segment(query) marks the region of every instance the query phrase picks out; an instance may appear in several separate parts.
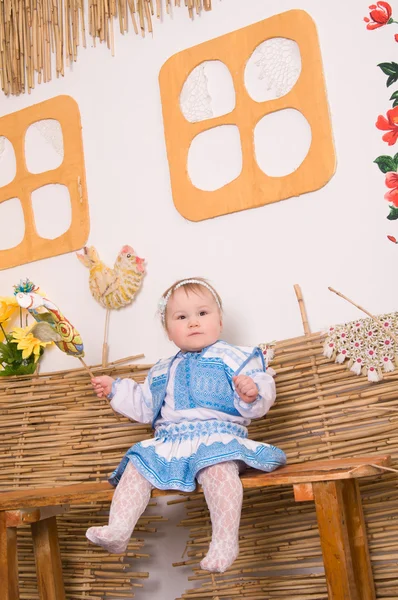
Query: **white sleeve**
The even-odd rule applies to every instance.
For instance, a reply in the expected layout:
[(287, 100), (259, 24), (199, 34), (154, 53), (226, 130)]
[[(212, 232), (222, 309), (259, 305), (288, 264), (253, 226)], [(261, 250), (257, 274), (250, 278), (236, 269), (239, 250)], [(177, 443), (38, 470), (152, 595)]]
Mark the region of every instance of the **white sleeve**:
[(128, 378), (116, 380), (113, 384), (112, 389), (112, 393), (111, 406), (114, 411), (121, 414), (126, 417), (141, 423), (151, 423), (154, 417), (154, 412), (153, 401), (147, 377), (143, 385), (137, 383), (133, 380)]
[(273, 377), (265, 372), (257, 372), (249, 375), (257, 385), (258, 389), (258, 394), (257, 398), (254, 402), (249, 404), (244, 402), (235, 391), (234, 398), (234, 404), (239, 413), (246, 418), (260, 418), (267, 414), (275, 401), (276, 393), (275, 383)]
[(252, 378), (258, 389), (258, 395), (255, 401), (249, 404), (241, 400), (235, 389), (233, 382), (232, 383), (234, 390), (234, 406), (243, 417), (252, 419), (263, 417), (270, 409), (275, 402), (276, 394), (276, 389), (274, 380), (272, 376), (265, 372), (265, 366), (263, 356), (259, 348), (255, 348), (252, 354), (238, 370), (233, 375), (246, 375)]

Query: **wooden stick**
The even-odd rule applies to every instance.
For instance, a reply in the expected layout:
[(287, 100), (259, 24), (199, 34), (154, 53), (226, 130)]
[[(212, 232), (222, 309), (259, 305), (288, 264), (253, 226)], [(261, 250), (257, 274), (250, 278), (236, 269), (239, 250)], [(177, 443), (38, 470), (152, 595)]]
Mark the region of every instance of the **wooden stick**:
[(90, 369), (85, 362), (82, 357), (78, 356), (80, 357), (78, 357), (83, 366), (83, 367), (90, 376), (91, 379), (95, 377), (95, 376), (91, 370)]
[(344, 295), (333, 288), (332, 287), (328, 287), (329, 290), (347, 301), (366, 314), (376, 322), (383, 327), (384, 331), (388, 332), (390, 336), (394, 339), (394, 340), (398, 345), (398, 337), (390, 328), (386, 328), (381, 320), (359, 305), (354, 302)]
[(104, 332), (104, 337), (102, 351), (102, 366), (105, 367), (107, 366), (108, 354), (108, 344), (107, 342), (108, 338), (109, 326), (110, 310), (108, 307), (106, 310), (106, 314)]
[(299, 306), (305, 335), (310, 335), (311, 333), (309, 326), (307, 315), (302, 295), (300, 286), (296, 283), (294, 286), (294, 291), (295, 291)]
[(142, 354), (137, 354), (139, 355), (134, 355), (124, 358), (113, 361), (107, 365), (108, 367), (116, 365), (120, 365), (124, 363), (128, 362), (132, 360), (136, 360), (144, 357), (146, 355)]

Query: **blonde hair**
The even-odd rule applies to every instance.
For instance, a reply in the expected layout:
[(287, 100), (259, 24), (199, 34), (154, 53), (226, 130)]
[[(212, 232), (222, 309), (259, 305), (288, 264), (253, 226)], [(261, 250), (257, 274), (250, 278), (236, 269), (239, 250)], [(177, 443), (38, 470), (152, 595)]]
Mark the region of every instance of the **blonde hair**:
[(198, 294), (203, 290), (203, 288), (207, 289), (212, 293), (220, 311), (222, 314), (222, 300), (215, 288), (205, 279), (200, 277), (195, 277), (193, 278), (188, 278), (179, 280), (173, 283), (162, 295), (159, 304), (159, 313), (160, 311), (163, 326), (167, 329), (166, 322), (166, 314), (168, 302), (172, 297), (177, 289), (184, 288), (187, 295), (191, 292)]

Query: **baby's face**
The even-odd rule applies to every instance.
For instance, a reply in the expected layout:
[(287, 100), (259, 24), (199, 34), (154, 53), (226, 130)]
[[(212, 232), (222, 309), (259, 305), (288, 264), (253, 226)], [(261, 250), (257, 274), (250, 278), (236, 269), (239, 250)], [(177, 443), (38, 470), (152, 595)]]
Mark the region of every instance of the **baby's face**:
[(167, 332), (170, 340), (174, 342), (182, 351), (199, 351), (208, 346), (216, 342), (219, 338), (222, 328), (222, 320), (219, 308), (212, 293), (204, 287), (199, 292), (187, 291), (182, 286), (174, 293), (167, 304), (166, 321)]

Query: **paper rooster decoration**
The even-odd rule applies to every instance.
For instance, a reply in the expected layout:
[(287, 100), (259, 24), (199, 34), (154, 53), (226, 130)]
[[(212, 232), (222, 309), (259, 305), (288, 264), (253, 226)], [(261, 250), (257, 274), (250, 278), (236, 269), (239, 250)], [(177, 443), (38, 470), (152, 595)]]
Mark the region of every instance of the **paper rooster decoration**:
[(109, 268), (104, 262), (100, 260), (97, 250), (92, 246), (83, 248), (84, 253), (76, 255), (85, 267), (89, 268), (89, 284), (90, 290), (93, 296), (101, 305), (107, 309), (105, 321), (105, 327), (102, 358), (102, 365), (106, 366), (107, 362), (108, 348), (107, 340), (108, 336), (110, 309), (116, 309), (117, 310), (131, 303), (141, 286), (143, 277), (145, 273), (144, 260), (136, 255), (135, 250), (130, 246), (124, 245), (118, 255), (113, 268)]
[(90, 270), (89, 279), (89, 284), (90, 290), (94, 298), (103, 306), (108, 309), (119, 309), (127, 305), (132, 302), (142, 283), (142, 279), (145, 273), (144, 259), (138, 257), (131, 246), (125, 245), (119, 253), (113, 268), (109, 268), (100, 259), (97, 250), (92, 246), (83, 248), (84, 254), (77, 254), (77, 256), (84, 266)]
[(59, 349), (67, 354), (79, 358), (88, 372), (93, 376), (83, 360), (84, 352), (84, 348), (82, 339), (79, 333), (73, 325), (69, 322), (56, 305), (46, 298), (37, 293), (38, 287), (33, 284), (29, 279), (27, 279), (14, 286), (14, 294), (19, 306), (27, 310), (38, 323), (32, 329), (36, 337), (45, 341), (53, 341), (57, 345)]

